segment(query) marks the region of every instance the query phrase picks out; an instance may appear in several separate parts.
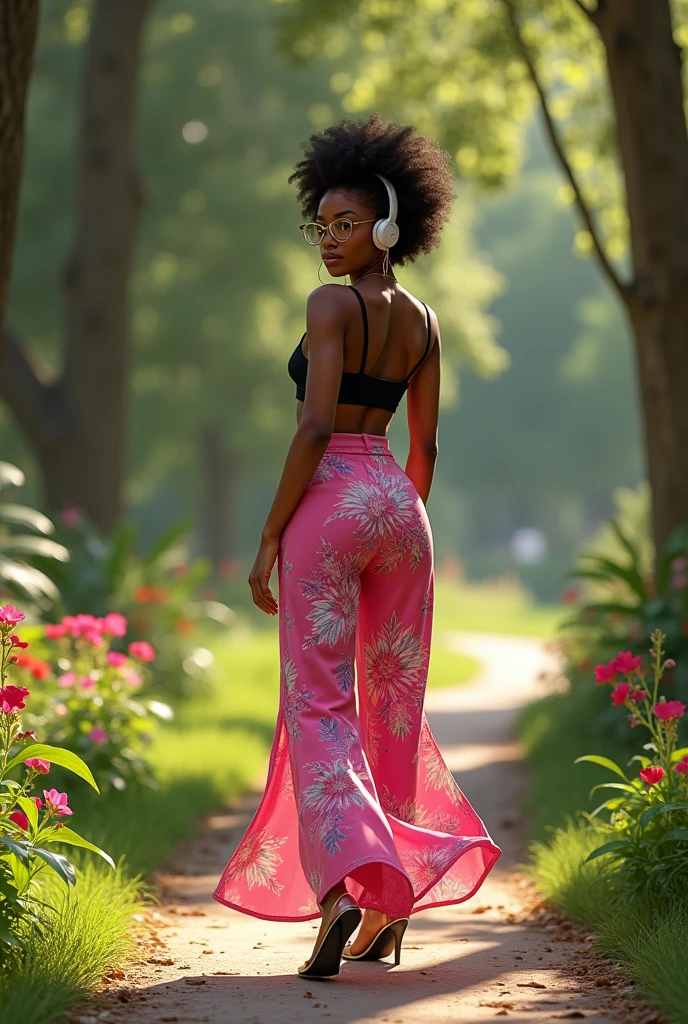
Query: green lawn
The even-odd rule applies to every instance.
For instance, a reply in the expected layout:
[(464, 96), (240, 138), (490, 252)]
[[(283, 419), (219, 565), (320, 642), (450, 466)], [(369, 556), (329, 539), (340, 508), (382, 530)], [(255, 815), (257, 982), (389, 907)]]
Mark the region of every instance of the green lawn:
[(515, 583), (506, 580), (464, 583), (438, 576), (436, 580), (436, 593), (434, 623), (435, 634), (450, 630), (461, 630), (539, 636), (550, 638), (554, 636), (559, 622), (569, 614), (568, 609), (560, 605), (552, 606), (536, 605), (528, 592)]

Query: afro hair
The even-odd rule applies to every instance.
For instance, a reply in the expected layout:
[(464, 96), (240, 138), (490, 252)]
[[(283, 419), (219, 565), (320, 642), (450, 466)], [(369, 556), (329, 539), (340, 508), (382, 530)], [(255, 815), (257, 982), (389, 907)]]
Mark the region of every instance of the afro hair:
[(345, 189), (372, 204), (378, 216), (387, 216), (389, 203), (385, 186), (375, 175), (379, 173), (390, 180), (397, 194), (400, 239), (389, 251), (390, 261), (400, 265), (415, 260), (438, 245), (442, 228), (449, 216), (454, 195), (454, 184), (449, 155), (429, 138), (418, 133), (415, 128), (383, 120), (377, 113), (360, 123), (346, 118), (320, 132), (312, 134), (304, 147), (305, 157), (297, 163), (289, 180), (298, 186), (298, 198), (305, 216), (314, 220), (322, 196), (330, 189)]

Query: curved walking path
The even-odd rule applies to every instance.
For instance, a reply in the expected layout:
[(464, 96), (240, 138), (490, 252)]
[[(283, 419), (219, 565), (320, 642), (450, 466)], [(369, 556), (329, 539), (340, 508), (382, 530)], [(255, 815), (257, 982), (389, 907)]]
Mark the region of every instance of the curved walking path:
[[(538, 675), (557, 667), (544, 643), (534, 638), (474, 633), (453, 633), (450, 645), (478, 659), (482, 667), (472, 684), (427, 693), (426, 708), (435, 735), (453, 772), (504, 853), (478, 894), (463, 905), (426, 911), (411, 918), (398, 968), (386, 963), (344, 963), (338, 978), (322, 981), (295, 976), (296, 968), (311, 952), (316, 923), (270, 923), (231, 911), (212, 900), (211, 893), (255, 808), (255, 794), (230, 810), (207, 819), (195, 840), (179, 849), (168, 872), (155, 879), (162, 885), (162, 905), (146, 914), (147, 940), (122, 978), (109, 980), (109, 990), (73, 1021), (125, 1020), (131, 1024), (153, 1024), (161, 1021), (261, 1024), (388, 1022), (394, 1024), (497, 1021), (507, 1016), (516, 1023), (584, 1018), (596, 1024), (660, 1020), (651, 1014), (633, 1017), (623, 981), (601, 973), (587, 936), (554, 922), (534, 923), (525, 911), (533, 890), (514, 870), (522, 854), (523, 826), (518, 808), (526, 783), (522, 752), (512, 733), (517, 710), (543, 691)], [(614, 1005), (615, 1017), (602, 1008)]]

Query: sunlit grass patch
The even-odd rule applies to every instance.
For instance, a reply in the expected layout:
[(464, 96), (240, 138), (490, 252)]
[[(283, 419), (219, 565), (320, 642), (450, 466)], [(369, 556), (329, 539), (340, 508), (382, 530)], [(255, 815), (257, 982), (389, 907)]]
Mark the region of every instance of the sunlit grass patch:
[(71, 888), (56, 880), (50, 882), (50, 898), (58, 912), (41, 911), (42, 928), (32, 930), (28, 942), (28, 954), (21, 968), (0, 981), (0, 1024), (49, 1024), (58, 1020), (97, 987), (103, 974), (111, 967), (122, 963), (127, 957), (130, 944), (128, 933), (132, 915), (143, 907), (141, 884), (119, 868), (116, 872), (84, 861), (76, 886)]
[(440, 575), (436, 578), (434, 626), (436, 631), (459, 630), (538, 636), (550, 638), (555, 635), (558, 624), (568, 613), (567, 609), (559, 605), (548, 606), (536, 604), (529, 592), (516, 582), (508, 579), (475, 582), (454, 580)]

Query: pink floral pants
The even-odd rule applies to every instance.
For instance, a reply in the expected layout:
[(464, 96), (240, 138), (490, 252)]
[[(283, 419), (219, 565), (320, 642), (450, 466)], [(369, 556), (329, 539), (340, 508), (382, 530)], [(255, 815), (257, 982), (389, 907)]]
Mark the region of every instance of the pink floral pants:
[(281, 678), (280, 703), (265, 792), (250, 825), (215, 889), (214, 898), (230, 907), (266, 919), (293, 921), (319, 917), (318, 901), (341, 879), (361, 906), (403, 917), (427, 907), (462, 902), (475, 893), (501, 853), (445, 765), (423, 711), (432, 626), (433, 578), (432, 538), (425, 508), (411, 482), (395, 461), (384, 438), (376, 435), (335, 433), (282, 537), (278, 565)]

